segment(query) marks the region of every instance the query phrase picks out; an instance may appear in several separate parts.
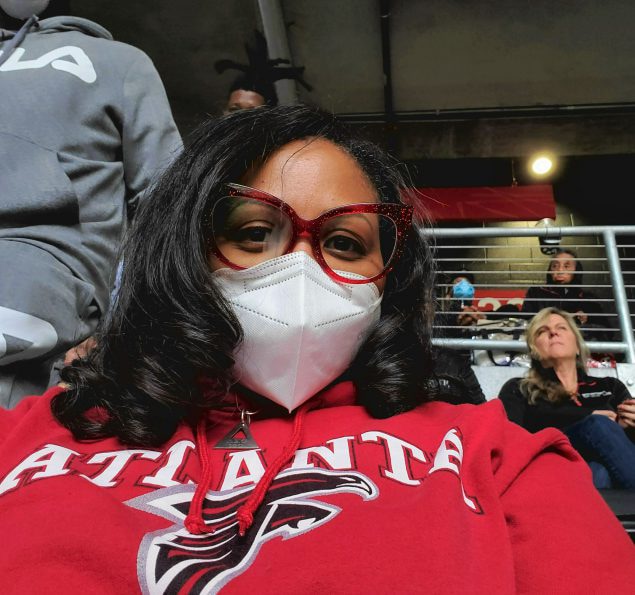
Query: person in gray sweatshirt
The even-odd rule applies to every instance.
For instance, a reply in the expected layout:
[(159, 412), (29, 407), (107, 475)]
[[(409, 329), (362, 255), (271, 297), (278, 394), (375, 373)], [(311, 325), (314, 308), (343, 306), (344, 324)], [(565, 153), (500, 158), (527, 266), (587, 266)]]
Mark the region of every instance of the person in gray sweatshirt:
[(85, 19), (60, 15), (40, 20), (34, 15), (24, 22), (30, 12), (39, 13), (47, 7), (48, 0), (0, 0), (0, 406), (13, 407), (25, 394), (39, 394), (48, 386), (52, 362), (93, 332), (107, 306), (118, 253), (125, 228), (154, 176), (165, 167), (182, 147), (161, 79), (148, 56), (138, 49), (115, 41), (105, 28)]

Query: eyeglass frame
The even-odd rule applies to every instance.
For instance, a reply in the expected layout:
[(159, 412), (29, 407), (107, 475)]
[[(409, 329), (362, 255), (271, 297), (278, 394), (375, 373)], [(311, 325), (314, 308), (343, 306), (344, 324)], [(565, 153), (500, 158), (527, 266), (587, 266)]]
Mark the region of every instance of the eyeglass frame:
[[(412, 229), (412, 223), (414, 210), (413, 206), (402, 203), (357, 203), (345, 205), (328, 210), (311, 220), (307, 220), (299, 216), (292, 207), (282, 200), (263, 191), (237, 183), (228, 183), (224, 186), (230, 190), (228, 196), (239, 196), (260, 201), (279, 209), (288, 217), (292, 226), (292, 233), (289, 241), (281, 256), (291, 253), (301, 234), (308, 234), (315, 259), (326, 274), (336, 282), (350, 284), (367, 284), (378, 280), (384, 277), (393, 270), (395, 263), (401, 258), (405, 241)], [(386, 217), (392, 221), (395, 226), (396, 234), (395, 243), (389, 263), (379, 274), (369, 278), (357, 279), (341, 276), (329, 267), (322, 253), (320, 245), (319, 231), (324, 221), (337, 216), (357, 213), (373, 213)], [(211, 235), (210, 249), (219, 260), (233, 270), (245, 270), (251, 267), (242, 267), (228, 260), (217, 247), (213, 237), (213, 229)], [(213, 207), (210, 216), (210, 225), (213, 217)]]

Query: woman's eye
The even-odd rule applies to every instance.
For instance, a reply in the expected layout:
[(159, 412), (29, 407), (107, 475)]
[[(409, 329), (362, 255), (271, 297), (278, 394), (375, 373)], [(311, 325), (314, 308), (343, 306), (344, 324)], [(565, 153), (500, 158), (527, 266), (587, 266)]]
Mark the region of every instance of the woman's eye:
[(240, 249), (251, 251), (262, 251), (266, 246), (270, 239), (273, 229), (269, 226), (258, 224), (246, 225), (240, 228), (232, 230), (227, 234), (227, 239), (236, 245)]
[(263, 227), (248, 227), (240, 230), (237, 235), (239, 239), (243, 241), (260, 242), (264, 242), (267, 238), (271, 231), (270, 229)]
[(347, 235), (337, 234), (330, 237), (324, 242), (323, 249), (333, 255), (340, 257), (340, 258), (351, 259), (363, 257), (367, 252), (361, 242)]

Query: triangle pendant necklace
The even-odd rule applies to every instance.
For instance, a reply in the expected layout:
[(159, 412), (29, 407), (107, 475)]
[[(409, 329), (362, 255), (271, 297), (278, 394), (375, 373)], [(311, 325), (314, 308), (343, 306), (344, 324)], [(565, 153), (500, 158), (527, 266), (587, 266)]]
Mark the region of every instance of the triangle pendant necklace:
[(244, 450), (257, 449), (259, 448), (249, 429), (251, 416), (257, 412), (250, 412), (239, 408), (240, 412), (240, 421), (213, 447), (214, 449), (237, 450)]

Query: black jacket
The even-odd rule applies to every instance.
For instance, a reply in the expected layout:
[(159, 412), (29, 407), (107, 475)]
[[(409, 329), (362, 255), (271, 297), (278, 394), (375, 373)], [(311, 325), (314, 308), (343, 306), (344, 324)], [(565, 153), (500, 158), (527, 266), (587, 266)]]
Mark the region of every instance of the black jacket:
[(578, 311), (584, 311), (589, 317), (589, 323), (598, 322), (592, 319), (603, 312), (597, 301), (591, 301), (597, 299), (592, 293), (577, 287), (570, 287), (566, 285), (550, 285), (548, 286), (533, 286), (528, 289), (522, 306), (522, 312), (534, 315), (543, 308), (554, 307), (570, 313), (574, 313)]
[(484, 403), (486, 400), (475, 374), (471, 367), (469, 353), (441, 348), (434, 348), (433, 354), (434, 370), (434, 380), (430, 381), (427, 388), (433, 394), (435, 399), (454, 404), (470, 403), (475, 404)]
[(555, 404), (541, 399), (534, 405), (529, 404), (527, 398), (520, 389), (521, 378), (514, 378), (507, 381), (503, 386), (500, 392), (499, 397), (505, 408), (508, 418), (533, 433), (548, 427), (553, 427), (563, 430), (588, 416), (595, 410), (610, 410), (615, 411), (618, 404), (631, 397), (627, 388), (619, 379), (612, 377), (592, 377), (580, 370), (578, 370), (578, 399), (582, 405), (577, 405), (572, 401)]
[(574, 314), (580, 310), (588, 316), (587, 322), (579, 324), (585, 339), (593, 341), (618, 340), (618, 336), (614, 334), (615, 329), (611, 329), (610, 318), (603, 310), (595, 295), (581, 288), (553, 284), (545, 286), (533, 286), (528, 289), (523, 303), (521, 312), (531, 317), (544, 308), (553, 307)]

